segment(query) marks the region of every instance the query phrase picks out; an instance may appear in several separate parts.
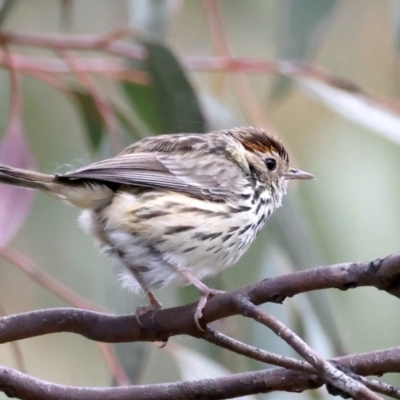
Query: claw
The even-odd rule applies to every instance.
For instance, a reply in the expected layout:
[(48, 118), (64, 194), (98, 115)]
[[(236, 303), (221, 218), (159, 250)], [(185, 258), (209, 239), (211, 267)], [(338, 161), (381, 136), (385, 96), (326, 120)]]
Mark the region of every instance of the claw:
[(162, 309), (162, 307), (161, 303), (156, 300), (156, 302), (152, 302), (150, 305), (146, 305), (138, 306), (136, 309), (135, 317), (140, 327), (146, 329), (146, 328), (142, 323), (140, 319), (141, 316), (146, 313), (150, 311), (157, 311)]
[(200, 331), (205, 332), (205, 329), (201, 326), (199, 321), (202, 317), (203, 316), (202, 312), (209, 298), (216, 296), (216, 295), (226, 293), (225, 291), (222, 291), (205, 287), (207, 288), (202, 288), (201, 292), (201, 296), (197, 305), (196, 308), (194, 315), (194, 320), (196, 325)]

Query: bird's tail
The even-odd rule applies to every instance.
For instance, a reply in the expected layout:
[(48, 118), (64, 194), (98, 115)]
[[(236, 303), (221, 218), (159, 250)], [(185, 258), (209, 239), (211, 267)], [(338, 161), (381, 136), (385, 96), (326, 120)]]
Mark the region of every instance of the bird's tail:
[(76, 181), (56, 175), (49, 175), (27, 170), (10, 167), (0, 164), (0, 183), (8, 184), (26, 188), (40, 190), (65, 203), (70, 204), (82, 209), (95, 209), (100, 208), (109, 203), (114, 192), (107, 185), (86, 180)]
[(49, 175), (27, 170), (15, 168), (3, 165), (0, 165), (0, 183), (3, 183), (22, 187), (31, 189), (35, 189), (45, 191), (51, 191), (54, 184), (55, 177), (53, 175)]

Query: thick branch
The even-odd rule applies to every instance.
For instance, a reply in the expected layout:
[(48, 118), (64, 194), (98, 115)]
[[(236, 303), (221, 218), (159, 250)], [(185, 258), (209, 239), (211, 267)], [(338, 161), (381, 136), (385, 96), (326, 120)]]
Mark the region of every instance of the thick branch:
[(185, 400), (205, 398), (210, 399), (225, 399), (238, 397), (251, 394), (275, 391), (302, 391), (309, 388), (314, 388), (322, 385), (315, 378), (296, 372), (280, 369), (230, 375), (231, 376), (215, 379), (206, 379), (195, 381), (147, 385), (130, 386), (111, 388), (112, 387), (102, 388), (74, 387), (53, 384), (34, 378), (11, 369), (0, 367), (0, 390), (10, 397), (15, 397), (25, 400), (117, 400), (140, 400), (144, 399), (171, 400)]
[[(227, 377), (195, 381), (150, 385), (131, 386), (112, 388), (93, 388), (75, 387), (52, 384), (29, 376), (8, 368), (0, 368), (0, 390), (9, 396), (17, 397), (26, 400), (91, 400), (95, 398), (99, 400), (129, 400), (133, 398), (137, 400), (158, 398), (158, 400), (207, 398), (208, 399), (227, 399), (251, 394), (278, 391), (298, 392), (319, 387), (323, 384), (315, 375), (281, 369), (268, 370), (231, 375)], [(377, 375), (383, 372), (400, 372), (400, 348), (394, 348), (383, 351), (342, 357), (333, 360), (338, 364), (355, 372), (361, 374), (365, 371), (369, 374)]]
[[(196, 302), (188, 305), (146, 313), (141, 318), (141, 322), (147, 329), (141, 327), (134, 316), (114, 316), (82, 310), (72, 309), (50, 309), (31, 312), (0, 318), (0, 343), (58, 332), (71, 332), (79, 334), (93, 340), (107, 342), (164, 341), (173, 335), (185, 334), (200, 338), (202, 334), (194, 322), (193, 314), (196, 307)], [(297, 294), (321, 289), (334, 288), (344, 290), (361, 286), (372, 286), (399, 297), (400, 267), (400, 254), (394, 254), (384, 259), (368, 263), (355, 263), (339, 264), (307, 270), (264, 280), (256, 284), (213, 297), (207, 303), (203, 311), (202, 325), (230, 316), (241, 314), (241, 310), (237, 307), (235, 299), (239, 297), (249, 299), (252, 303), (257, 305), (267, 302), (275, 302), (280, 303), (287, 297), (291, 297)]]
[[(25, 399), (77, 399), (95, 398), (102, 399), (149, 398), (172, 399), (202, 397), (220, 399), (254, 393), (276, 390), (299, 391), (322, 385), (322, 381), (312, 372), (304, 371), (310, 367), (303, 364), (304, 372), (284, 370), (280, 369), (236, 375), (215, 380), (157, 385), (115, 388), (97, 389), (86, 389), (68, 388), (39, 381), (12, 370), (0, 369), (0, 391)], [(163, 341), (174, 335), (185, 334), (201, 338), (205, 333), (198, 330), (193, 318), (196, 303), (179, 307), (146, 313), (141, 318), (141, 322), (146, 328), (140, 327), (134, 315), (124, 316), (116, 316), (83, 310), (66, 308), (43, 310), (0, 318), (0, 342), (4, 343), (56, 332), (73, 332), (93, 340), (106, 342)], [(373, 286), (399, 297), (400, 254), (395, 254), (384, 259), (368, 263), (356, 263), (340, 264), (308, 270), (265, 280), (256, 284), (214, 297), (209, 300), (203, 311), (202, 323), (206, 324), (225, 317), (243, 313), (243, 306), (238, 300), (242, 299), (257, 305), (266, 302), (281, 302), (286, 298), (301, 293), (319, 289), (334, 288), (345, 290), (359, 286)], [(343, 357), (330, 361), (359, 375), (379, 375), (389, 372), (400, 372), (400, 347), (369, 354)], [(254, 350), (241, 348), (243, 353), (249, 353)]]

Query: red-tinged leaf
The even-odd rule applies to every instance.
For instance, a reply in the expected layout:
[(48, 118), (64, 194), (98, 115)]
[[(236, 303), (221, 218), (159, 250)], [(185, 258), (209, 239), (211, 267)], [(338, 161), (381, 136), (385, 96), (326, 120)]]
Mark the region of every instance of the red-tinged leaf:
[[(25, 219), (30, 209), (33, 198), (33, 191), (28, 190), (6, 185), (0, 185), (0, 247), (4, 246), (13, 238)], [(3, 164), (20, 168), (32, 169), (35, 165), (34, 158), (21, 132), (19, 120), (12, 119), (8, 129), (4, 137), (0, 143), (0, 164)]]

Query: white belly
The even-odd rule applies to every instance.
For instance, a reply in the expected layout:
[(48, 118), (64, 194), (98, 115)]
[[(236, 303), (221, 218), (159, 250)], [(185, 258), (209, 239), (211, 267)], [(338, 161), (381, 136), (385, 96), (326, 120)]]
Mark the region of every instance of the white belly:
[[(253, 210), (231, 213), (227, 204), (211, 203), (191, 198), (189, 205), (187, 196), (171, 192), (160, 192), (164, 198), (154, 195), (155, 191), (145, 194), (139, 194), (122, 192), (114, 197), (112, 204), (99, 213), (92, 211), (85, 211), (81, 219), (83, 227), (91, 233), (99, 229), (99, 224), (103, 225), (101, 229), (114, 254), (123, 255), (118, 263), (123, 272), (124, 284), (136, 292), (141, 289), (126, 266), (136, 269), (149, 289), (188, 285), (187, 279), (178, 271), (185, 268), (198, 279), (213, 276), (235, 263), (245, 252), (265, 221), (260, 221), (260, 215), (256, 216)], [(166, 210), (165, 204), (169, 205)], [(265, 210), (260, 210), (260, 214)]]

